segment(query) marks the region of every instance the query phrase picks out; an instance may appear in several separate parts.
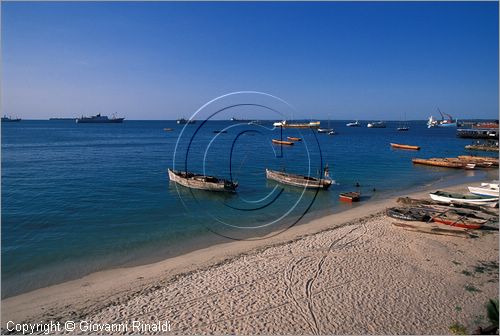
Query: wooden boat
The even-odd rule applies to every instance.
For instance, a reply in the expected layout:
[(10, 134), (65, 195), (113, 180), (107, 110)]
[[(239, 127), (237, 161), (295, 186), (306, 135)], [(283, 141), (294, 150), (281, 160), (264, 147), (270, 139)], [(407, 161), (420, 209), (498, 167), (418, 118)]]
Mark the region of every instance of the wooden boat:
[(403, 144), (390, 143), (391, 147), (394, 148), (402, 149), (413, 150), (420, 150), (420, 146), (416, 146)]
[(340, 193), (339, 196), (340, 201), (349, 202), (358, 202), (360, 199), (360, 195), (362, 195), (358, 192), (347, 192), (343, 193)]
[(283, 145), (294, 145), (294, 142), (288, 141), (279, 140), (275, 139), (272, 139), (272, 141), (274, 144)]
[(465, 155), (461, 155), (457, 157), (460, 160), (465, 161), (469, 163), (490, 163), (495, 166), (499, 166), (499, 159), (497, 158), (491, 157), (475, 156)]
[(176, 171), (169, 168), (168, 173), (170, 181), (172, 181), (189, 188), (203, 190), (211, 191), (228, 192), (235, 192), (238, 185), (238, 183), (215, 177), (198, 174), (187, 172)]
[(463, 211), (475, 211), (487, 215), (491, 217), (498, 218), (498, 210), (490, 207), (486, 207), (481, 205), (477, 205), (461, 203), (456, 204), (431, 200), (416, 199), (408, 197), (400, 197), (397, 199), (397, 203), (408, 205), (428, 207), (439, 207), (442, 209), (459, 209)]
[(327, 189), (331, 186), (333, 182), (328, 176), (328, 169), (326, 166), (324, 176), (327, 178), (318, 178), (307, 176), (302, 175), (294, 174), (266, 169), (266, 178), (272, 180), (276, 181), (280, 183), (293, 186), (309, 188), (314, 189)]
[(397, 219), (409, 221), (429, 221), (430, 217), (427, 212), (423, 209), (419, 208), (397, 207), (387, 208), (386, 212), (387, 216)]
[(302, 138), (296, 137), (287, 137), (288, 140), (293, 141), (302, 141)]
[(462, 216), (453, 212), (449, 212), (442, 214), (431, 217), (434, 222), (452, 226), (457, 227), (469, 229), (479, 229), (485, 224), (484, 220), (479, 219), (466, 216)]
[(429, 194), (432, 199), (438, 201), (446, 203), (465, 203), (479, 205), (487, 205), (494, 206), (496, 202), (500, 199), (497, 197), (488, 196), (470, 195), (466, 195), (458, 193), (453, 193), (442, 191), (437, 191)]
[(487, 151), (498, 152), (499, 150), (499, 145), (498, 141), (487, 140), (485, 141), (476, 141), (470, 145), (465, 146), (466, 151), (467, 150), (482, 151)]
[(466, 163), (459, 161), (455, 161), (447, 159), (438, 158), (424, 159), (416, 158), (411, 161), (415, 164), (419, 164), (426, 165), (443, 167), (452, 168), (458, 168), (462, 169), (466, 167)]

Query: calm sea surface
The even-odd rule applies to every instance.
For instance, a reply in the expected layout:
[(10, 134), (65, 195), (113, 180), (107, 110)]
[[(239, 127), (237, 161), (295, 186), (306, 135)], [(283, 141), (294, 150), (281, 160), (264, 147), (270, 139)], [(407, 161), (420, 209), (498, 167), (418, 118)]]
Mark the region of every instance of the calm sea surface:
[[(456, 138), (456, 129), (427, 129), (424, 121), (409, 122), (410, 132), (396, 132), (397, 122), (388, 122), (386, 129), (350, 128), (345, 126), (346, 121), (335, 121), (330, 124), (339, 133), (334, 136), (307, 131), (283, 130), (283, 138), (290, 134), (304, 138), (292, 147), (282, 148), (271, 145), (269, 139), (281, 137), (280, 130), (269, 130), (271, 124), (252, 126), (226, 121), (214, 121), (185, 126), (176, 152), (176, 144), (183, 126), (171, 121), (126, 121), (122, 124), (77, 124), (73, 121), (23, 121), (19, 123), (2, 123), (2, 296), (6, 297), (111, 267), (144, 263), (230, 239), (257, 239), (262, 235), (285, 230), (302, 218), (301, 223), (320, 214), (333, 213), (352, 207), (338, 202), (338, 192), (359, 189), (365, 201), (380, 198), (390, 192), (403, 191), (440, 180), (451, 175), (458, 179), (472, 173), (478, 178), (484, 177), (481, 172), (470, 172), (412, 165), (411, 157), (456, 156), (464, 153), (464, 147), (471, 140)], [(239, 182), (238, 194), (226, 195), (191, 191), (168, 182), (167, 168), (172, 167), (222, 176)], [(290, 187), (283, 188), (265, 179), (265, 168), (282, 169), (297, 173), (317, 175), (324, 163), (329, 163), (331, 176), (338, 182), (328, 191), (316, 192)], [(423, 149), (419, 152), (390, 149), (389, 142), (420, 145)], [(228, 133), (213, 133), (226, 128)], [(174, 128), (170, 133), (163, 128)]]

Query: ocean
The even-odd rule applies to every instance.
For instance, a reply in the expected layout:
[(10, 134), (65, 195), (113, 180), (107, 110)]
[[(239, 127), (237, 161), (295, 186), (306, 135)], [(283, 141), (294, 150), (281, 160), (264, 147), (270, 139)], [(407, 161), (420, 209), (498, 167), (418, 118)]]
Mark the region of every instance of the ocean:
[[(73, 121), (61, 120), (46, 121), (24, 120), (18, 123), (2, 123), (2, 215), (2, 298), (7, 297), (109, 268), (141, 264), (184, 253), (190, 250), (230, 240), (261, 239), (263, 235), (275, 234), (315, 217), (336, 212), (396, 193), (401, 193), (451, 177), (457, 179), (473, 175), (478, 181), (486, 175), (481, 171), (468, 171), (412, 165), (411, 157), (445, 157), (465, 154), (464, 147), (472, 141), (455, 137), (456, 128), (427, 129), (424, 121), (409, 121), (409, 132), (397, 132), (398, 122), (387, 122), (387, 128), (381, 129), (356, 128), (346, 127), (346, 121), (332, 121), (330, 126), (337, 131), (337, 135), (318, 134), (307, 130), (270, 130), (272, 124), (253, 125), (228, 121), (212, 121), (190, 125), (177, 125), (175, 121), (126, 121), (122, 124), (77, 124)], [(169, 182), (167, 169), (172, 167), (230, 178), (239, 184), (237, 194), (217, 194), (186, 189)], [(314, 175), (319, 174), (326, 163), (336, 184), (326, 191), (312, 191), (278, 185), (265, 179), (265, 168)], [(363, 197), (359, 204), (349, 205), (338, 201), (339, 192), (360, 190)], [(304, 140), (289, 147), (273, 146), (269, 139), (298, 135)], [(423, 148), (418, 152), (390, 149), (390, 142), (418, 145)], [(228, 133), (213, 133), (225, 129)]]

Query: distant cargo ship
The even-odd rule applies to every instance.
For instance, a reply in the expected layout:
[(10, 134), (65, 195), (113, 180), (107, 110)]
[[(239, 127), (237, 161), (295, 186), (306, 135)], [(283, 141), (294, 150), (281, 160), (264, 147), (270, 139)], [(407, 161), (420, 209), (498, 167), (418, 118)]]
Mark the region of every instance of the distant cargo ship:
[(281, 121), (280, 121), (273, 123), (273, 126), (277, 127), (290, 128), (319, 128), (320, 126), (320, 122), (318, 121), (312, 121), (308, 123), (289, 123), (285, 120)]
[(54, 120), (58, 121), (67, 120), (74, 120), (78, 118), (66, 118), (52, 117), (54, 118), (49, 118), (49, 120)]
[(5, 114), (1, 119), (2, 122), (18, 122), (22, 120), (19, 118), (15, 118), (7, 117)]
[(107, 116), (101, 116), (101, 114), (97, 114), (97, 115), (89, 117), (86, 117), (76, 118), (76, 123), (122, 123), (125, 118), (117, 118), (114, 114), (112, 118), (108, 118)]
[(190, 120), (183, 118), (177, 119), (177, 124), (194, 124), (195, 122), (195, 120)]

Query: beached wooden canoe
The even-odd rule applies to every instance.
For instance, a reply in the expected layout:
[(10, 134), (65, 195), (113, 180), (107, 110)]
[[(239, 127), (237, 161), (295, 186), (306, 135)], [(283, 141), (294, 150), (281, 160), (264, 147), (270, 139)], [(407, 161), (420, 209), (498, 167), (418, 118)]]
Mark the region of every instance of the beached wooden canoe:
[(188, 188), (211, 191), (226, 192), (235, 192), (238, 185), (238, 183), (215, 177), (198, 174), (187, 172), (176, 171), (169, 168), (168, 170), (169, 178), (170, 180)]
[(296, 137), (287, 137), (288, 140), (293, 141), (302, 141), (302, 138)]
[(481, 205), (475, 205), (471, 204), (459, 203), (455, 204), (451, 203), (425, 199), (416, 199), (408, 197), (400, 197), (397, 199), (397, 203), (414, 206), (427, 207), (438, 207), (445, 210), (458, 209), (462, 211), (474, 211), (483, 214), (483, 216), (487, 215), (489, 219), (490, 218), (498, 218), (499, 213), (498, 209), (493, 208)]
[(413, 150), (420, 150), (420, 146), (416, 146), (403, 144), (390, 143), (391, 147), (394, 148), (402, 149)]
[(465, 203), (479, 205), (484, 205), (495, 206), (499, 199), (499, 197), (488, 196), (472, 195), (466, 195), (458, 193), (452, 193), (444, 191), (438, 191), (429, 194), (432, 199), (438, 201), (446, 203)]
[(394, 207), (386, 209), (386, 215), (393, 218), (408, 221), (427, 221), (431, 218), (425, 210), (417, 207)]
[(272, 139), (272, 141), (274, 144), (285, 145), (294, 145), (294, 142), (288, 141), (278, 140), (276, 139)]
[(346, 192), (344, 193), (340, 193), (339, 196), (340, 201), (349, 202), (358, 202), (360, 199), (360, 193), (358, 192)]
[(272, 180), (276, 181), (283, 184), (299, 187), (314, 189), (328, 189), (332, 185), (333, 181), (328, 178), (321, 178), (321, 179), (313, 177), (295, 174), (288, 173), (266, 169), (266, 178)]
[(459, 160), (453, 160), (438, 158), (424, 159), (416, 158), (411, 160), (415, 164), (428, 165), (432, 166), (436, 166), (450, 168), (457, 168), (462, 169), (466, 168), (466, 163), (462, 162)]
[(487, 222), (483, 220), (466, 216), (462, 216), (453, 212), (448, 212), (443, 214), (438, 215), (431, 217), (434, 222), (452, 226), (457, 227), (469, 229), (479, 229)]

